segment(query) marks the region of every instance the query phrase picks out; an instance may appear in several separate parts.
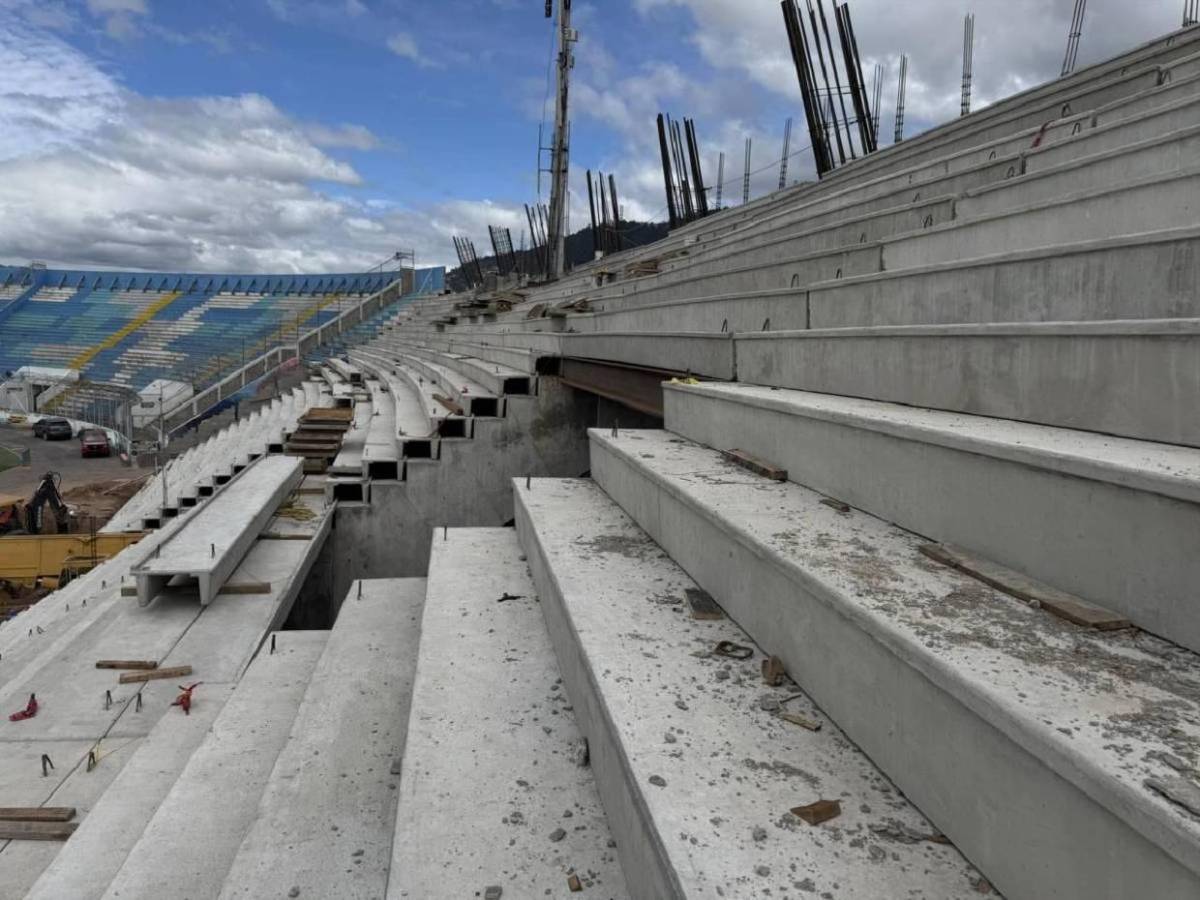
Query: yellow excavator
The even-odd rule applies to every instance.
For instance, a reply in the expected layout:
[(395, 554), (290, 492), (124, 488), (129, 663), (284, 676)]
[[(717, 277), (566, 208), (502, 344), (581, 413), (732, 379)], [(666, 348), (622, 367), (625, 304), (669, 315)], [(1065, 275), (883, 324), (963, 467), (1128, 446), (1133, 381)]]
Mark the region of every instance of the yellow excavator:
[[(81, 575), (143, 537), (143, 533), (74, 533), (78, 521), (60, 494), (61, 476), (54, 472), (46, 472), (27, 504), (17, 503), (0, 509), (0, 580), (25, 587), (54, 589)], [(52, 523), (54, 533), (44, 534)]]

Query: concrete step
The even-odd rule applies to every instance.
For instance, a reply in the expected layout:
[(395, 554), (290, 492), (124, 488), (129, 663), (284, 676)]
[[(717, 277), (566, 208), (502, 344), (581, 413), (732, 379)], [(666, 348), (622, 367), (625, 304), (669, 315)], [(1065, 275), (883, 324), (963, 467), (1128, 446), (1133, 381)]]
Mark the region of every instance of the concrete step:
[(363, 464), (362, 475), (364, 479), (399, 480), (403, 473), (400, 450), (397, 439), (397, 431), (395, 415), (395, 404), (384, 382), (370, 376), (367, 382), (372, 392), (372, 418), (368, 428), (367, 440), (363, 450)]
[(1200, 527), (1200, 452), (1193, 448), (1143, 442), (1064, 429), (827, 395), (750, 386), (716, 385), (664, 385), (667, 429), (718, 450), (741, 449), (787, 470), (790, 479), (938, 541), (952, 543), (1125, 616), (1140, 627), (1194, 649), (1200, 648), (1200, 620), (1194, 615), (1193, 586), (1200, 577), (1200, 558), (1194, 551), (1194, 535)]
[[(218, 896), (243, 837), (254, 821), (259, 801), (277, 757), (287, 740), (299, 706), (327, 640), (328, 632), (288, 632), (277, 635), (274, 654), (264, 647), (228, 699), (209, 732), (163, 800), (102, 897), (107, 898), (153, 897), (168, 900)], [(203, 686), (197, 690), (197, 705), (205, 703)]]
[(242, 841), (219, 896), (225, 900), (269, 897), (299, 886), (301, 897), (379, 898), (386, 894), (399, 783), (398, 766), (404, 751), (425, 587), (424, 579), (360, 581), (345, 599), (304, 695), (289, 736), (266, 785), (256, 819)]
[(412, 706), (403, 765), (388, 900), (450, 900), (483, 895), (489, 886), (501, 887), (505, 897), (569, 896), (568, 881), (574, 874), (591, 895), (615, 898), (629, 897), (591, 769), (577, 762), (583, 744), (562, 681), (538, 600), (515, 533), (512, 529), (451, 529), (433, 541)]
[(1055, 201), (978, 218), (964, 220), (884, 242), (881, 270), (893, 270), (1022, 250), (1030, 250), (1050, 244), (1092, 240), (1195, 225), (1200, 203), (1200, 169), (1193, 167), (1179, 172), (1132, 181), (1061, 198)]
[[(515, 483), (518, 527), (570, 696), (589, 746), (603, 803), (614, 821), (625, 823), (617, 845), (634, 898), (669, 898), (834, 895), (847, 898), (919, 896), (955, 898), (971, 896), (982, 879), (952, 846), (928, 842), (939, 832), (793, 683), (767, 688), (759, 676), (765, 656), (732, 620), (698, 621), (688, 614), (688, 597), (698, 586), (590, 480), (543, 480)], [(787, 811), (821, 799), (840, 800), (841, 815), (814, 829)], [(817, 733), (782, 720), (762, 705), (765, 698), (818, 724)], [(722, 640), (751, 649), (749, 659), (733, 661), (712, 652)]]
[(1026, 251), (951, 262), (811, 285), (806, 292), (806, 327), (826, 328), (991, 322), (1072, 321), (1115, 319), (1200, 318), (1200, 228), (1191, 227), (1071, 244), (1054, 243)]
[(352, 356), (360, 366), (376, 373), (387, 388), (393, 409), (396, 441), (402, 456), (406, 458), (432, 458), (436, 456), (436, 425), (431, 414), (424, 406), (421, 395), (409, 379), (399, 373), (394, 362), (379, 353), (363, 350), (353, 352)]
[(1193, 165), (1200, 147), (1200, 129), (1197, 116), (1190, 127), (1079, 159), (1071, 159), (1019, 174), (1005, 183), (989, 185), (969, 192), (957, 202), (956, 213), (959, 219), (972, 219), (1029, 207), (1100, 187), (1125, 184), (1151, 177), (1179, 171)]
[(1195, 655), (1137, 631), (1088, 632), (928, 559), (918, 551), (927, 539), (862, 513), (825, 506), (822, 495), (798, 485), (764, 479), (724, 461), (717, 453), (665, 432), (622, 432), (618, 437), (592, 431), (592, 474), (601, 488), (763, 648), (780, 658), (800, 687), (1007, 898), (1191, 898), (1200, 890), (1200, 821), (1145, 784), (1152, 778), (1178, 793), (1196, 787), (1171, 766), (1194, 767), (1200, 728), (1200, 662)]
[(484, 386), (473, 380), (453, 365), (453, 360), (444, 355), (438, 363), (398, 345), (393, 351), (405, 366), (416, 372), (428, 383), (435, 385), (441, 394), (461, 406), (467, 416), (495, 417), (504, 415), (504, 399), (488, 392)]
[[(393, 346), (405, 353), (415, 355), (450, 368), (481, 387), (484, 391), (498, 397), (509, 395), (527, 395), (533, 392), (530, 377), (524, 372), (494, 363), (489, 363), (448, 347), (444, 349), (421, 339), (393, 339)], [(442, 341), (447, 344), (452, 342)]]
[[(1200, 420), (1192, 412), (1200, 407), (1200, 318), (1143, 321), (1083, 322), (850, 328), (736, 335), (737, 381), (845, 396), (1106, 433), (1144, 440), (1200, 446)], [(578, 336), (587, 342), (602, 335)]]
[[(83, 818), (77, 829), (26, 894), (12, 874), (8, 861), (0, 869), (5, 874), (0, 896), (24, 897), (28, 900), (97, 900), (103, 895), (158, 809), (205, 738), (232, 691), (232, 684), (207, 684), (188, 717), (173, 709), (161, 717), (144, 739), (120, 750), (119, 755), (128, 759), (89, 810), (67, 789), (54, 792), (54, 803), (77, 805)], [(171, 701), (163, 690), (157, 699), (164, 706)], [(117, 760), (108, 757), (101, 762), (111, 767)], [(82, 774), (81, 778), (94, 782), (93, 773)], [(8, 803), (18, 799), (6, 790)], [(4, 856), (16, 848), (10, 845)]]

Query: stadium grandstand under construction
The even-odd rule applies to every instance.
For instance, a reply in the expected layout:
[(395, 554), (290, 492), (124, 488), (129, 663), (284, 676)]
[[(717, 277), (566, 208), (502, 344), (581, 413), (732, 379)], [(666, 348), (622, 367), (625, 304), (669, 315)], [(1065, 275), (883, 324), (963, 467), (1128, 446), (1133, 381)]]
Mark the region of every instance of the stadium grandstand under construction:
[[(937, 128), (831, 166), (820, 178), (682, 221), (662, 241), (607, 251), (557, 276), (553, 205), (541, 272), (502, 265), (461, 287), (440, 268), (316, 276), (145, 274), (0, 267), (0, 371), (38, 387), (23, 414), (95, 422), (98, 403), (151, 403), (154, 414), (127, 447), (164, 458), (100, 531), (137, 540), (0, 625), (0, 899), (99, 900), (634, 898), (1196, 900), (1200, 884), (1200, 26), (1193, 25), (973, 111)], [(159, 383), (186, 385), (169, 409), (152, 403)], [(788, 22), (803, 83), (803, 26)], [(675, 192), (663, 123), (666, 188)]]

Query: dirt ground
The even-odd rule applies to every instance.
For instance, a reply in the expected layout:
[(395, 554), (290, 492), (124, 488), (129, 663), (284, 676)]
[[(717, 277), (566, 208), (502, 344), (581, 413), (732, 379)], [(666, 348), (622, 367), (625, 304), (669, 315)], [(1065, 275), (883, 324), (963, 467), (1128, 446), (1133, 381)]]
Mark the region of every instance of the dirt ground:
[(143, 480), (152, 474), (151, 470), (130, 468), (116, 455), (106, 458), (81, 458), (78, 440), (46, 441), (34, 438), (29, 427), (0, 425), (0, 444), (16, 448), (30, 448), (32, 460), (30, 467), (19, 467), (0, 472), (0, 506), (27, 502), (47, 471), (58, 472), (62, 478), (60, 490), (66, 503), (77, 511), (80, 530), (85, 531), (102, 526), (123, 503), (139, 489)]

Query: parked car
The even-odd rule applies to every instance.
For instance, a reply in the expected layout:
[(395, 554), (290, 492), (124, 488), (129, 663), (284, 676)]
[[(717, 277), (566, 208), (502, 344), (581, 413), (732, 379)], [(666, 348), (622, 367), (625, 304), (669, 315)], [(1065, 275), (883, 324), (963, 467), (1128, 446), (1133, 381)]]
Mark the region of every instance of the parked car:
[(79, 436), (81, 453), (82, 457), (100, 456), (107, 457), (111, 455), (111, 447), (107, 433), (100, 429), (83, 429)]
[(33, 424), (33, 436), (47, 440), (63, 440), (70, 439), (73, 435), (73, 428), (67, 419), (59, 417), (43, 417)]

